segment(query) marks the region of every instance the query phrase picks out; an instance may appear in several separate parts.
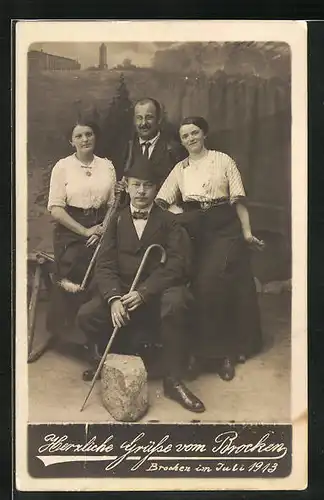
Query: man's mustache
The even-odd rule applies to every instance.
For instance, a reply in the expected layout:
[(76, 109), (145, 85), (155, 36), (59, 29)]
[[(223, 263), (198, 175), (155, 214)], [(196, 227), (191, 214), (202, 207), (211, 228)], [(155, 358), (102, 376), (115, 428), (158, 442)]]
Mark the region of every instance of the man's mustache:
[(144, 125), (146, 126), (140, 126), (139, 129), (142, 130), (147, 130), (151, 128), (149, 125)]

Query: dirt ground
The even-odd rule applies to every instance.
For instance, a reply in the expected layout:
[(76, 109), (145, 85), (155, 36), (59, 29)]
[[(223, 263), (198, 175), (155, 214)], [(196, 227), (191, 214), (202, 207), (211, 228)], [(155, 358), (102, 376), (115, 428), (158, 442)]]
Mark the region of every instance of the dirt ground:
[[(262, 353), (242, 365), (237, 365), (236, 376), (231, 382), (222, 381), (215, 373), (204, 373), (197, 380), (187, 383), (191, 390), (202, 399), (206, 407), (206, 412), (198, 415), (184, 409), (176, 403), (164, 397), (160, 380), (149, 381), (149, 411), (141, 421), (182, 422), (198, 421), (205, 422), (290, 422), (290, 359), (291, 355), (290, 342), (291, 335), (290, 326), (290, 294), (286, 292), (279, 295), (259, 294), (264, 338), (264, 348)], [(102, 405), (100, 393), (100, 382), (97, 383), (84, 411), (80, 413), (80, 408), (89, 388), (89, 383), (83, 382), (81, 378), (82, 372), (87, 366), (86, 362), (62, 352), (52, 350), (47, 352), (37, 361), (29, 365), (29, 421), (34, 423), (49, 422), (113, 422), (112, 418)], [(45, 303), (41, 303), (38, 318), (35, 345), (42, 343), (47, 335), (44, 326), (44, 309)], [(75, 342), (81, 342), (82, 338), (78, 337)]]

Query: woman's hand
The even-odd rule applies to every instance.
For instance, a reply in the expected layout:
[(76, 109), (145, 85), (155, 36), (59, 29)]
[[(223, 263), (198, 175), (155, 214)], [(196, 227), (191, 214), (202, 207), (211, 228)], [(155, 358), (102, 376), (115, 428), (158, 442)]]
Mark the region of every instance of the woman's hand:
[(112, 303), (111, 304), (111, 315), (112, 321), (114, 328), (117, 327), (121, 328), (121, 327), (126, 325), (130, 319), (127, 309), (125, 308), (120, 299), (114, 299)]
[(94, 245), (98, 243), (100, 237), (96, 234), (94, 234), (88, 238), (86, 242), (86, 247), (89, 247)]
[(124, 295), (121, 299), (122, 304), (123, 304), (128, 311), (133, 311), (139, 307), (143, 302), (143, 299), (139, 292), (135, 291), (132, 291)]
[(245, 242), (246, 241), (251, 248), (251, 249), (261, 251), (264, 249), (265, 245), (264, 241), (257, 238), (250, 233), (246, 235), (244, 235)]
[(89, 238), (94, 235), (100, 236), (103, 234), (104, 230), (103, 226), (98, 224), (89, 228), (86, 228), (85, 233), (85, 237)]
[(236, 203), (235, 205), (237, 213), (241, 223), (243, 235), (246, 242), (252, 250), (262, 251), (265, 247), (265, 243), (254, 236), (252, 234), (249, 216), (248, 210), (247, 210), (246, 206), (241, 203)]
[(104, 233), (104, 229), (102, 225), (96, 225), (86, 229), (85, 236), (88, 238), (86, 244), (87, 247), (91, 246), (95, 244), (99, 241), (100, 236)]

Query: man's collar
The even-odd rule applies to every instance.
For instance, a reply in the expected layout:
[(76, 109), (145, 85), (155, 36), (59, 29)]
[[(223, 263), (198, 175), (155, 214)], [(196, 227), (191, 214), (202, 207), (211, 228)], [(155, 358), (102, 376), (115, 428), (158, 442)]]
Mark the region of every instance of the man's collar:
[(140, 137), (139, 136), (139, 141), (140, 145), (142, 145), (147, 142), (149, 141), (152, 144), (150, 145), (154, 145), (157, 141), (160, 136), (161, 132), (159, 131), (156, 136), (151, 139), (144, 139)]
[(132, 215), (134, 211), (137, 212), (148, 212), (150, 213), (153, 207), (154, 203), (153, 203), (148, 207), (144, 208), (146, 209), (141, 209), (135, 208), (130, 202), (130, 208)]

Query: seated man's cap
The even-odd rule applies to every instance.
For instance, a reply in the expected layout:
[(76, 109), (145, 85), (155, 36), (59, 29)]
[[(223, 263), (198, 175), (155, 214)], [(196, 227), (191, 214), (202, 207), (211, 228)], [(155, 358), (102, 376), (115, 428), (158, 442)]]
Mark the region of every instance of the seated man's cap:
[(153, 166), (149, 159), (144, 156), (139, 156), (135, 158), (134, 162), (130, 168), (125, 174), (126, 177), (131, 177), (143, 180), (149, 181), (155, 184), (157, 183), (157, 178), (154, 172)]

